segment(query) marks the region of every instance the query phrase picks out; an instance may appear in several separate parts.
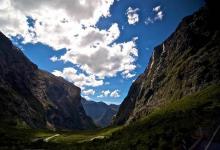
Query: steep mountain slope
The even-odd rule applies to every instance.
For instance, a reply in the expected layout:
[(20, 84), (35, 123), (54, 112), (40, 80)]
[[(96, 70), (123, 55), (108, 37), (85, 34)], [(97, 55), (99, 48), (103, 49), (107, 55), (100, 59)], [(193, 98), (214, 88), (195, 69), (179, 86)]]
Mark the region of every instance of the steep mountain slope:
[(81, 103), (80, 89), (74, 85), (68, 82), (61, 78), (56, 77), (51, 74), (41, 70), (34, 64), (27, 59), (21, 51), (13, 45), (9, 39), (0, 32), (0, 101), (0, 115), (1, 123), (8, 123), (15, 124), (19, 122), (24, 122), (33, 128), (45, 128), (68, 129), (86, 129), (95, 127), (92, 121), (86, 114)]
[(127, 96), (121, 105), (115, 121), (116, 124), (122, 124), (131, 122), (149, 114), (154, 109), (175, 100), (180, 99), (184, 96), (191, 94), (213, 84), (218, 84), (220, 81), (220, 52), (220, 41), (219, 24), (216, 20), (216, 16), (219, 12), (213, 1), (208, 1), (208, 4), (192, 15), (184, 18), (172, 35), (160, 45), (155, 48), (147, 68), (144, 73), (140, 75), (136, 81), (132, 85)]
[(118, 105), (112, 105), (114, 104), (108, 105), (102, 102), (89, 101), (83, 98), (82, 99), (81, 101), (87, 115), (91, 117), (93, 120), (98, 126), (105, 127), (111, 124), (112, 122), (113, 116), (116, 115), (117, 112), (119, 107)]

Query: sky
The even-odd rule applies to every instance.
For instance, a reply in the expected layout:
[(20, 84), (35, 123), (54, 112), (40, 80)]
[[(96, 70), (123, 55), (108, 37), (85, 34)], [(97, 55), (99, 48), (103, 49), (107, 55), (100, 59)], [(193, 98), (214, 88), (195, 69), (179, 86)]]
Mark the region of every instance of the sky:
[(28, 58), (40, 68), (63, 78), (81, 88), (81, 95), (88, 100), (102, 101), (108, 104), (120, 104), (126, 96), (132, 83), (146, 68), (154, 47), (163, 42), (175, 29), (184, 17), (191, 14), (200, 8), (204, 4), (204, 0), (106, 0), (27, 0), (0, 0), (0, 30), (12, 40), (15, 45), (21, 49)]

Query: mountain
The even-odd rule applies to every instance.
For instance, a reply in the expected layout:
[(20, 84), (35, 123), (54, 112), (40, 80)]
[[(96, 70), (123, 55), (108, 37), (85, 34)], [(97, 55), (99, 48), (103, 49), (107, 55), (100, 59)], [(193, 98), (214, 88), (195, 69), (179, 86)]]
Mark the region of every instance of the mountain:
[(82, 99), (81, 101), (87, 115), (91, 117), (95, 123), (99, 126), (104, 127), (111, 125), (113, 117), (114, 116), (115, 116), (118, 110), (119, 106), (117, 105), (112, 104), (108, 105), (103, 102), (101, 102), (89, 101), (83, 98)]
[[(219, 29), (220, 25), (216, 16), (219, 12), (217, 1), (208, 0), (206, 5), (192, 15), (184, 18), (174, 33), (160, 45), (156, 47), (147, 68), (132, 85), (127, 96), (121, 105), (115, 119), (115, 124), (126, 124), (119, 126), (114, 126), (98, 130), (85, 132), (63, 132), (59, 136), (60, 132), (46, 131), (42, 134), (43, 130), (28, 130), (21, 128), (0, 128), (0, 149), (51, 149), (55, 150), (66, 149), (78, 149), (101, 150), (105, 149), (112, 150), (148, 150), (158, 149), (161, 150), (184, 150), (188, 149), (195, 150), (207, 149), (212, 150), (220, 149), (220, 69), (220, 36)], [(12, 113), (22, 116), (22, 112), (27, 111), (28, 118), (33, 119), (39, 119), (44, 112), (40, 102), (30, 98), (23, 100), (25, 93), (18, 94), (18, 89), (23, 88), (27, 89), (20, 91), (28, 92), (29, 87), (23, 86), (27, 81), (21, 79), (21, 84), (14, 84), (20, 88), (13, 87), (11, 81), (6, 80), (7, 78), (11, 79), (11, 74), (7, 74), (6, 79), (1, 80), (0, 101), (5, 100), (1, 98), (6, 96), (7, 100), (3, 101), (4, 107), (1, 105), (1, 122), (3, 116), (13, 117)], [(19, 114), (9, 110), (16, 110), (15, 106), (19, 106), (21, 110)], [(44, 142), (45, 137), (49, 137), (51, 141)], [(6, 60), (1, 60), (0, 66), (4, 65)], [(7, 53), (7, 51), (1, 51), (0, 56)], [(0, 68), (1, 71), (8, 68), (5, 66)], [(25, 72), (16, 78), (24, 77), (24, 73), (28, 74)], [(19, 70), (28, 67), (27, 63)], [(81, 99), (86, 104), (91, 102)], [(3, 87), (3, 81), (7, 81)], [(39, 136), (41, 140), (36, 141)], [(16, 104), (13, 98), (16, 98)], [(6, 58), (10, 58), (9, 54)]]
[(169, 36), (163, 43), (154, 48), (153, 54), (146, 69), (131, 86), (127, 96), (121, 104), (115, 120), (115, 124), (121, 124), (133, 122), (147, 115), (157, 108), (162, 107), (171, 101), (175, 101), (183, 97), (200, 91), (210, 85), (219, 84), (220, 80), (220, 39), (219, 29), (220, 25), (216, 20), (216, 16), (219, 12), (214, 1), (208, 1), (206, 6), (202, 8), (197, 12), (190, 16), (184, 18), (177, 28), (174, 33)]
[(62, 78), (53, 75), (40, 69), (34, 64), (23, 54), (21, 50), (14, 46), (10, 40), (2, 33), (0, 31), (0, 101), (0, 115), (1, 123), (5, 123), (15, 125), (20, 123), (24, 123), (33, 128), (44, 128), (67, 129), (90, 129), (95, 127), (91, 118), (87, 116), (85, 112), (81, 103), (80, 89)]

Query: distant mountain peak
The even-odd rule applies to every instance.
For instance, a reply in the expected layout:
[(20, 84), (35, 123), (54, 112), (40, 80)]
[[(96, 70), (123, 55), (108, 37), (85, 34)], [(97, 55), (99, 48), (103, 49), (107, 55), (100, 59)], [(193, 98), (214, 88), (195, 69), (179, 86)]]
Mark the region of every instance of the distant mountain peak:
[(114, 104), (111, 104), (109, 105), (103, 102), (97, 102), (89, 100), (87, 100), (84, 98), (82, 98), (81, 101), (87, 115), (90, 116), (97, 125), (97, 126), (104, 127), (111, 125), (113, 121), (113, 118), (116, 114), (118, 110), (119, 106)]

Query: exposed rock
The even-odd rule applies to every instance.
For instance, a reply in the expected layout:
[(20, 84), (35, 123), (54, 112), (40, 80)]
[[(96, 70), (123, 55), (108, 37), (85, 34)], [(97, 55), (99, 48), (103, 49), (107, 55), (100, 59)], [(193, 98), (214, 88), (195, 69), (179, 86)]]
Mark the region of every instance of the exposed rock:
[(176, 100), (182, 97), (198, 91), (207, 86), (213, 84), (218, 84), (220, 76), (220, 41), (219, 24), (215, 17), (219, 12), (215, 5), (209, 1), (208, 5), (202, 8), (197, 12), (190, 16), (184, 18), (172, 35), (160, 45), (155, 48), (147, 68), (144, 73), (140, 75), (136, 81), (132, 85), (127, 96), (121, 105), (115, 120), (115, 124), (122, 124), (137, 120), (141, 117), (145, 116), (155, 108), (159, 107), (172, 100)]
[(17, 48), (13, 45), (9, 39), (0, 32), (0, 101), (0, 115), (1, 121), (15, 123), (17, 119), (25, 121), (30, 127), (35, 128), (45, 128), (68, 129), (83, 129), (94, 128), (95, 126), (92, 121), (91, 118), (86, 115), (81, 103), (80, 88), (79, 88), (65, 80), (63, 78), (57, 77), (51, 74), (41, 70), (38, 67), (25, 57), (21, 50)]

